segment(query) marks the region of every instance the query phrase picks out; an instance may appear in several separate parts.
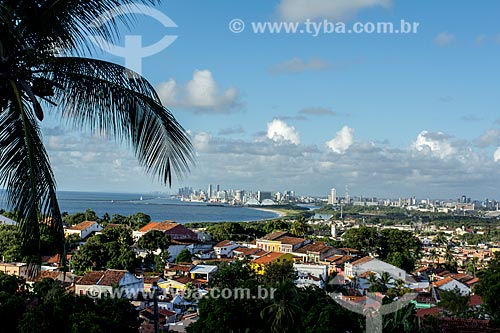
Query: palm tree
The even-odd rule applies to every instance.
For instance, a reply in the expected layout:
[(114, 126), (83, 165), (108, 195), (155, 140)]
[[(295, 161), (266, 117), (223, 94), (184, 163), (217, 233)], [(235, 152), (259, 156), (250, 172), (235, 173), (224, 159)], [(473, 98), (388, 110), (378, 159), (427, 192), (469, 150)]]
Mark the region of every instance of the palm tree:
[(277, 285), (276, 292), (272, 303), (263, 309), (260, 314), (262, 319), (267, 319), (270, 324), (271, 332), (275, 333), (282, 332), (293, 332), (297, 329), (295, 326), (297, 316), (301, 310), (297, 303), (297, 297), (298, 293), (297, 288), (291, 280), (284, 280)]
[[(86, 36), (91, 35), (113, 40), (117, 33), (117, 20), (111, 20), (106, 24), (99, 26), (91, 24), (95, 18), (112, 9), (124, 10), (133, 3), (153, 4), (159, 2), (154, 0), (110, 0), (88, 1), (66, 0), (5, 0), (0, 2), (0, 186), (5, 187), (8, 204), (18, 215), (23, 253), (28, 262), (38, 264), (40, 259), (40, 223), (42, 219), (59, 238), (58, 248), (64, 251), (62, 221), (56, 194), (56, 185), (48, 155), (43, 144), (40, 124), (44, 117), (45, 109), (60, 117), (76, 128), (87, 128), (93, 133), (113, 136), (119, 141), (127, 141), (147, 173), (157, 176), (162, 183), (171, 185), (172, 175), (182, 176), (188, 172), (193, 159), (193, 149), (187, 133), (168, 110), (163, 106), (153, 87), (142, 77), (119, 65), (94, 59), (74, 56), (93, 50)], [(122, 19), (129, 23), (123, 14)]]

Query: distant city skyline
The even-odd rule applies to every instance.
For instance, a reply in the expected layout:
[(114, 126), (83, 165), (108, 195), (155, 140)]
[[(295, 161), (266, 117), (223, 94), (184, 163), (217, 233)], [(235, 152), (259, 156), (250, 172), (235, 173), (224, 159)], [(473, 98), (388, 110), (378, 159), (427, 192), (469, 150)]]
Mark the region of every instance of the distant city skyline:
[[(42, 131), (60, 189), (83, 191), (169, 191), (190, 184), (195, 187), (206, 188), (208, 182), (222, 184), (232, 188), (281, 189), (291, 187), (305, 195), (322, 195), (335, 186), (340, 194), (348, 184), (353, 193), (396, 198), (406, 196), (453, 198), (465, 193), (475, 198), (500, 197), (500, 94), (500, 26), (498, 22), (499, 2), (483, 0), (480, 5), (449, 0), (434, 2), (413, 2), (398, 0), (374, 1), (326, 1), (319, 8), (314, 0), (306, 10), (298, 10), (299, 0), (229, 1), (171, 0), (157, 7), (177, 24), (178, 28), (166, 28), (149, 17), (139, 15), (133, 31), (122, 28), (122, 35), (142, 35), (144, 45), (153, 44), (166, 34), (179, 36), (174, 44), (155, 55), (142, 60), (142, 73), (154, 85), (163, 101), (190, 134), (197, 153), (196, 165), (185, 179), (174, 182), (172, 189), (165, 188), (146, 175), (129, 150), (108, 139), (74, 132), (48, 115), (42, 123)], [(418, 34), (360, 34), (356, 35), (322, 34), (315, 37), (303, 34), (256, 34), (251, 31), (251, 22), (327, 20), (349, 24), (356, 22), (419, 22)], [(247, 22), (247, 30), (234, 34), (227, 25), (235, 18)], [(101, 53), (100, 58), (124, 64), (124, 59)]]

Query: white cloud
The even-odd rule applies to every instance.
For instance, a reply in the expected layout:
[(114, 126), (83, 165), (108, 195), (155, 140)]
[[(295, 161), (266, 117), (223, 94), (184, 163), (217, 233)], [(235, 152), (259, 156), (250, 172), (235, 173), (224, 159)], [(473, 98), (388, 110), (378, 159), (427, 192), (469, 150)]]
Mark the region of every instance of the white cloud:
[(440, 32), (434, 39), (434, 43), (439, 46), (445, 46), (450, 44), (454, 42), (455, 41), (455, 37), (454, 35), (447, 32)]
[(199, 132), (201, 133), (196, 133), (192, 138), (192, 143), (194, 147), (197, 152), (205, 152), (209, 150), (210, 146), (210, 142), (212, 138), (212, 137), (209, 133), (203, 132)]
[(295, 128), (295, 127), (289, 125), (283, 121), (279, 119), (275, 119), (267, 124), (267, 132), (266, 137), (276, 142), (281, 142), (288, 141), (296, 145), (300, 144), (300, 139), (299, 134)]
[(418, 135), (414, 145), (417, 151), (422, 152), (428, 152), (435, 156), (443, 159), (452, 156), (456, 151), (452, 145), (450, 141), (450, 137), (445, 134), (441, 132), (429, 132), (425, 130)]
[(389, 7), (393, 0), (309, 0), (282, 0), (278, 6), (278, 11), (281, 17), (288, 20), (293, 20), (297, 21), (306, 19), (325, 18), (329, 18), (338, 20), (348, 18), (354, 15), (361, 10), (374, 7)]
[(475, 145), (478, 147), (483, 148), (500, 144), (500, 131), (497, 129), (489, 129), (478, 138), (474, 141)]
[(184, 86), (180, 85), (173, 79), (160, 83), (157, 87), (158, 93), (163, 104), (168, 107), (185, 107), (199, 113), (208, 113), (212, 112), (227, 113), (236, 109), (239, 105), (238, 101), (239, 97), (238, 90), (232, 86), (221, 93), (217, 83), (213, 77), (211, 71), (207, 70), (194, 70), (192, 79)]
[(335, 137), (331, 140), (326, 142), (326, 146), (334, 152), (338, 154), (344, 154), (352, 145), (354, 141), (354, 129), (347, 126), (344, 126), (341, 130), (336, 133)]
[(500, 160), (500, 147), (498, 147), (494, 153), (494, 162), (499, 162)]
[(276, 65), (271, 68), (271, 72), (275, 74), (286, 73), (299, 73), (307, 71), (318, 71), (327, 69), (331, 67), (331, 65), (328, 61), (316, 58), (310, 59), (309, 61), (305, 61), (297, 57), (293, 58)]

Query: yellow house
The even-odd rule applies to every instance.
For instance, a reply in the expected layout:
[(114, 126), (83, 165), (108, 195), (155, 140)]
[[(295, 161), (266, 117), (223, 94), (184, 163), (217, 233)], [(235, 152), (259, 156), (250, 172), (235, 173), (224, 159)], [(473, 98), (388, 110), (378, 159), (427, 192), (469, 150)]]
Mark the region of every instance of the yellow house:
[(272, 262), (281, 263), (288, 262), (293, 262), (293, 255), (289, 253), (270, 252), (258, 258), (253, 260), (249, 263), (251, 268), (257, 273), (255, 274), (263, 275), (265, 271), (265, 266)]

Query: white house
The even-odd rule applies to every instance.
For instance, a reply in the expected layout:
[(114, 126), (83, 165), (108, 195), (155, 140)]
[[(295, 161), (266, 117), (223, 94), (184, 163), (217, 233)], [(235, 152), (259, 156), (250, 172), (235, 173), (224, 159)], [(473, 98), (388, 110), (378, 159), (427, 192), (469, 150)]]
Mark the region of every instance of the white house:
[(328, 274), (328, 265), (301, 264), (295, 263), (294, 262), (293, 266), (295, 270), (296, 270), (298, 274), (298, 279), (294, 281), (296, 285), (300, 287), (304, 287), (310, 285), (315, 285), (320, 288), (324, 288), (324, 281), (326, 281)]
[(220, 242), (213, 247), (215, 254), (217, 258), (229, 258), (233, 256), (233, 250), (239, 247), (240, 246), (233, 241), (229, 240), (225, 240), (221, 242)]
[(125, 270), (118, 270), (110, 269), (103, 272), (101, 271), (91, 271), (87, 273), (75, 282), (75, 294), (79, 296), (90, 296), (95, 298), (108, 297), (120, 297), (124, 295), (128, 298), (135, 298), (139, 293), (144, 291), (144, 281), (138, 278), (134, 275)]
[(396, 280), (401, 279), (407, 282), (407, 274), (404, 270), (375, 258), (368, 256), (366, 256), (351, 263), (345, 263), (344, 268), (344, 277), (351, 279), (364, 273), (370, 271), (381, 275), (384, 271), (391, 275), (392, 278)]
[(97, 222), (93, 221), (85, 221), (70, 227), (66, 228), (64, 232), (66, 236), (67, 235), (74, 234), (78, 234), (80, 237), (80, 239), (84, 239), (92, 233), (94, 232), (98, 232), (102, 231), (103, 228)]
[(448, 291), (457, 288), (459, 289), (462, 295), (470, 295), (471, 291), (469, 287), (462, 283), (450, 277), (446, 277), (442, 279), (433, 283), (433, 286), (439, 289), (439, 290)]

